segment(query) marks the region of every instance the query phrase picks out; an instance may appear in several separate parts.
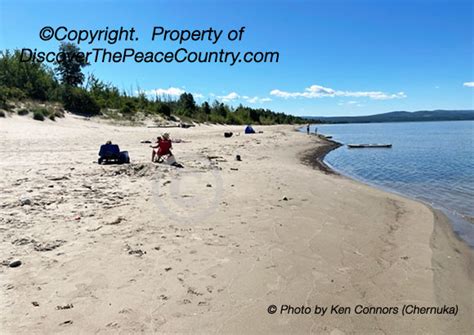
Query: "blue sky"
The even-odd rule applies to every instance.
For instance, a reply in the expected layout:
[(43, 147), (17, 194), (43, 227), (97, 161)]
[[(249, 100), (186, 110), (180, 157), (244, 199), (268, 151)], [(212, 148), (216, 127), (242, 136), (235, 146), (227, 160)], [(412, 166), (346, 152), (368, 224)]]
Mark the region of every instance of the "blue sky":
[[(138, 42), (125, 42), (112, 46), (105, 43), (95, 43), (93, 47), (107, 47), (114, 50), (132, 47), (146, 51), (169, 51), (181, 47), (175, 42), (151, 41), (150, 37), (153, 26), (162, 26), (168, 29), (214, 29), (227, 31), (245, 26), (246, 30), (240, 42), (221, 41), (215, 45), (209, 42), (189, 42), (183, 45), (189, 50), (210, 51), (224, 49), (228, 51), (279, 51), (279, 63), (237, 64), (138, 64), (130, 62), (123, 64), (94, 63), (85, 70), (127, 91), (145, 90), (178, 94), (183, 90), (194, 93), (200, 102), (218, 97), (234, 105), (243, 104), (298, 115), (364, 115), (397, 110), (442, 109), (474, 109), (473, 30), (473, 2), (468, 0), (432, 1), (358, 1), (172, 1), (12, 1), (0, 0), (0, 49), (35, 48), (45, 51), (58, 49), (59, 41), (44, 42), (37, 37), (42, 26), (65, 26), (71, 29), (94, 29), (134, 27), (139, 38)], [(88, 51), (91, 45), (81, 45), (81, 50)]]

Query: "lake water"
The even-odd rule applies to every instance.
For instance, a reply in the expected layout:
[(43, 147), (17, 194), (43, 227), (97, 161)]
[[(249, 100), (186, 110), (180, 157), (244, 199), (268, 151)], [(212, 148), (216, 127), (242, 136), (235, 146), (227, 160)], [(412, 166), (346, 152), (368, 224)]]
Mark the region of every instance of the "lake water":
[[(474, 245), (474, 121), (452, 121), (450, 122), (425, 122), (316, 125), (318, 132), (327, 135), (332, 135), (334, 140), (344, 144), (353, 143), (390, 143), (394, 146), (390, 149), (377, 148), (349, 149), (346, 145), (329, 153), (324, 161), (341, 173), (370, 184), (421, 200), (445, 212), (453, 223), (455, 231), (472, 246)], [(310, 129), (314, 132), (314, 126)]]

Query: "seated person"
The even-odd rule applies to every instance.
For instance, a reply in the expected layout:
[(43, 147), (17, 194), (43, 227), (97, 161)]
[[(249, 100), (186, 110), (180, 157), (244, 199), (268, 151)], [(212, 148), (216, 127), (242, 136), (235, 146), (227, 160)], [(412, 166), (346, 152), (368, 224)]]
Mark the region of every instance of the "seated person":
[(111, 141), (107, 141), (105, 145), (101, 145), (99, 153), (98, 152), (99, 157), (98, 162), (100, 165), (105, 159), (105, 161), (110, 160), (119, 160), (120, 156), (120, 150), (118, 145), (114, 144), (113, 145)]
[(152, 154), (152, 162), (155, 162), (155, 158), (159, 163), (162, 157), (166, 155), (171, 156), (172, 156), (172, 152), (171, 151), (172, 147), (172, 143), (167, 132), (161, 136), (163, 137), (158, 137), (155, 145), (150, 147), (154, 148), (153, 149)]

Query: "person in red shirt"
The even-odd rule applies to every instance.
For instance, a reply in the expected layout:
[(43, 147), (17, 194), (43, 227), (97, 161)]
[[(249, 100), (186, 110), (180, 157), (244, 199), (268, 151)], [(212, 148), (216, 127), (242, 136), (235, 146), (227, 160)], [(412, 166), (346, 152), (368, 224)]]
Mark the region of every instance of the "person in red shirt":
[(164, 133), (161, 137), (157, 137), (157, 141), (155, 145), (151, 147), (153, 148), (152, 155), (152, 162), (155, 162), (155, 158), (158, 163), (162, 157), (168, 155), (168, 156), (172, 156), (172, 151), (171, 153), (172, 146), (172, 142), (170, 138), (168, 133)]

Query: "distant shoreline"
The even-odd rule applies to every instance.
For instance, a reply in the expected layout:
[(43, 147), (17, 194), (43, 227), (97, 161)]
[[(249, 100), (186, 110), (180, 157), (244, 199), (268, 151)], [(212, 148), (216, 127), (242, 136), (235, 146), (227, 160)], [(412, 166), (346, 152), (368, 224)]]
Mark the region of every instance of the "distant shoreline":
[[(474, 119), (460, 119), (458, 120), (418, 120), (396, 121), (378, 121), (356, 122), (337, 122), (317, 123), (313, 123), (309, 122), (313, 125), (323, 126), (330, 125), (335, 125), (356, 124), (376, 124), (397, 123), (414, 123), (435, 122), (457, 122), (474, 121)], [(311, 121), (310, 118), (309, 121)]]
[(397, 111), (379, 114), (356, 116), (308, 116), (307, 120), (317, 120), (324, 124), (334, 124), (357, 123), (377, 123), (410, 122), (427, 122), (450, 121), (474, 121), (474, 110), (432, 110), (430, 111), (424, 110), (422, 111), (409, 112), (405, 111)]

